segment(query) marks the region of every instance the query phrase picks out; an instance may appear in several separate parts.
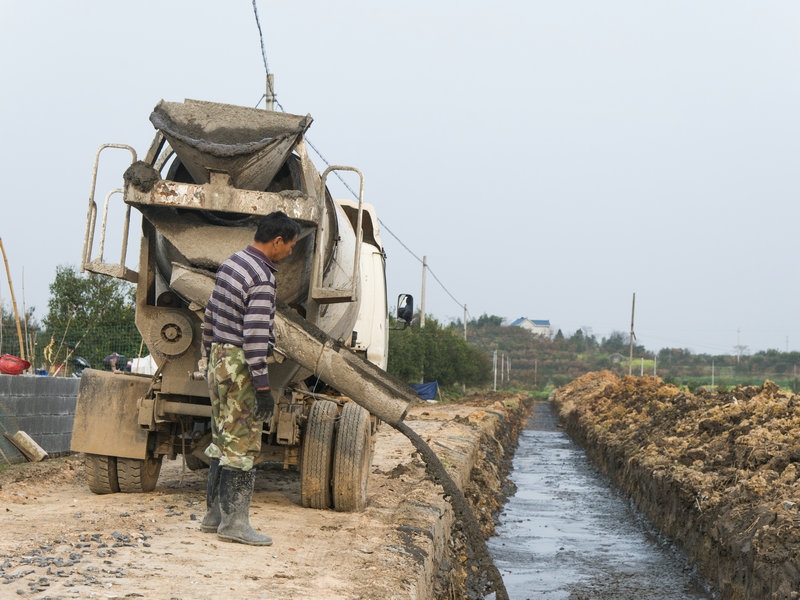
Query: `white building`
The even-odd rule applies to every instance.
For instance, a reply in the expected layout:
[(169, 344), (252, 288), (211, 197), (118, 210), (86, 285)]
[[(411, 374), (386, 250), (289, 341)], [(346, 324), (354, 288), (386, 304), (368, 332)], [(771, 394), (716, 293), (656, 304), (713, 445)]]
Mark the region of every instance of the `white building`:
[(521, 327), (531, 332), (532, 334), (544, 336), (550, 338), (552, 334), (551, 328), (549, 320), (539, 320), (522, 317), (511, 323), (511, 325)]

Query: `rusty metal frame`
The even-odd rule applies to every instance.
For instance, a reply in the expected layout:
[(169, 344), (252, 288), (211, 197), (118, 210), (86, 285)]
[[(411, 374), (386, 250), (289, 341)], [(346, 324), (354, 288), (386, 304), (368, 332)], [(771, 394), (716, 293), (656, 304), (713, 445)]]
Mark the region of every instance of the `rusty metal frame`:
[[(349, 302), (356, 301), (360, 269), (360, 259), (363, 236), (363, 211), (364, 177), (360, 170), (354, 167), (334, 165), (325, 169), (320, 179), (320, 190), (319, 197), (324, 199), (325, 195), (327, 175), (335, 171), (348, 171), (356, 173), (359, 177), (360, 181), (356, 230), (356, 241), (351, 281), (349, 289), (336, 289), (323, 286), (323, 268), (321, 250), (325, 245), (328, 233), (324, 226), (326, 222), (325, 218), (320, 219), (317, 234), (317, 251), (314, 256), (314, 262), (312, 268), (312, 279), (310, 289), (311, 298), (318, 303)], [(322, 211), (327, 210), (324, 202), (322, 202)]]
[(123, 144), (103, 144), (96, 153), (93, 167), (87, 213), (87, 218), (81, 264), (81, 272), (88, 271), (105, 274), (136, 283), (138, 279), (138, 273), (125, 267), (130, 223), (130, 205), (126, 210), (123, 228), (123, 238), (120, 259), (120, 263), (106, 263), (103, 256), (110, 198), (116, 193), (123, 193), (123, 189), (116, 189), (111, 191), (106, 195), (101, 223), (101, 228), (99, 246), (99, 255), (96, 259), (92, 259), (92, 250), (94, 243), (97, 216), (96, 187), (100, 155), (104, 150), (112, 148), (130, 151), (132, 158), (131, 164), (137, 161), (137, 154), (133, 147)]

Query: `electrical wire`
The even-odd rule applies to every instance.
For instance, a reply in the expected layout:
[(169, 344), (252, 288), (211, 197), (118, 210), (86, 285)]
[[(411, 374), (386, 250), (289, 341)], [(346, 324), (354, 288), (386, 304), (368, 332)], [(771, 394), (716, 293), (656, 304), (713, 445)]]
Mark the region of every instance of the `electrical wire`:
[[(378, 221), (382, 228), (386, 231), (413, 257), (421, 264), (423, 264), (427, 270), (442, 289), (459, 307), (464, 308), (466, 306), (455, 298), (455, 297), (443, 283), (426, 262), (415, 253), (386, 225), (384, 221), (378, 218)], [(259, 35), (261, 51), (268, 83), (271, 87), (269, 76), (270, 75), (265, 47), (263, 34), (258, 12), (256, 0), (252, 0), (252, 4)], [(344, 179), (338, 171), (332, 172), (357, 201), (359, 197), (358, 194)], [(305, 141), (327, 167), (332, 166), (321, 152), (313, 144), (306, 136)], [(278, 100), (274, 90), (270, 88), (269, 93), (272, 95), (274, 103), (282, 112), (286, 112)], [(267, 94), (263, 94), (256, 104), (256, 107), (266, 98)]]
[[(269, 87), (268, 91), (272, 98), (273, 102), (277, 104), (277, 100), (273, 86), (272, 78), (269, 77), (270, 73), (265, 47), (262, 29), (258, 13), (256, 0), (252, 0), (252, 3), (255, 19), (259, 34), (261, 52), (267, 78), (267, 84)], [(266, 99), (267, 94), (263, 94), (256, 105), (257, 107), (260, 103), (262, 99)]]
[(256, 0), (253, 0), (252, 3), (256, 22), (259, 34), (261, 51), (265, 69), (267, 76), (270, 73), (266, 54), (262, 30), (258, 13), (257, 5)]
[[(379, 225), (386, 231), (410, 254), (421, 264), (423, 264), (427, 270), (442, 289), (459, 307), (463, 308), (464, 304), (458, 301), (452, 293), (447, 288), (433, 271), (427, 263), (421, 259), (386, 225), (384, 221), (378, 218)], [(358, 201), (358, 194), (341, 176), (338, 172), (334, 171), (334, 175), (338, 178), (345, 188), (350, 191), (354, 198)], [(306, 142), (312, 149), (326, 166), (330, 167), (331, 165), (318, 149), (306, 138)]]

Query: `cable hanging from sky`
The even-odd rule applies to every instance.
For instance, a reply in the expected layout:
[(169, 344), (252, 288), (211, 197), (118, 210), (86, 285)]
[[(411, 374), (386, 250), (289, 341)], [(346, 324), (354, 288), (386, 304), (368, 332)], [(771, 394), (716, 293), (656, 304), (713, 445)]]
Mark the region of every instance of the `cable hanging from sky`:
[[(442, 289), (460, 308), (467, 308), (464, 304), (458, 301), (437, 276), (426, 262), (424, 261), (416, 254), (395, 234), (391, 230), (379, 217), (378, 219), (379, 224), (412, 256), (421, 264), (423, 264), (427, 270)], [(267, 77), (267, 82), (271, 87), (270, 74), (262, 30), (258, 12), (256, 0), (252, 0), (252, 4), (259, 35), (261, 52)], [(344, 179), (338, 171), (332, 172), (357, 201), (359, 197), (358, 194)], [(332, 166), (321, 152), (310, 141), (306, 136), (305, 141), (327, 167)], [(278, 100), (274, 89), (268, 90), (272, 97), (274, 103), (282, 112), (286, 112)], [(267, 96), (266, 93), (261, 96), (256, 104), (256, 108)]]
[(269, 74), (269, 70), (263, 37), (263, 34), (258, 13), (257, 7), (256, 0), (252, 2), (255, 18), (259, 33), (261, 51), (266, 73)]

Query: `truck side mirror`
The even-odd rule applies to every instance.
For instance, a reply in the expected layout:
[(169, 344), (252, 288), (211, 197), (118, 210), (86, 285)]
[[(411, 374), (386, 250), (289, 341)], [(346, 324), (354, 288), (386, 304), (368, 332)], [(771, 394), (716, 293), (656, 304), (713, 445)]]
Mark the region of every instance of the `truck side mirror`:
[(397, 311), (397, 318), (398, 322), (402, 323), (404, 328), (410, 325), (412, 321), (414, 312), (413, 303), (413, 297), (409, 294), (401, 294), (398, 296)]

